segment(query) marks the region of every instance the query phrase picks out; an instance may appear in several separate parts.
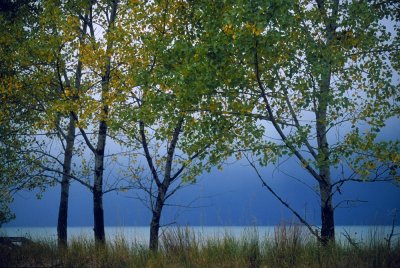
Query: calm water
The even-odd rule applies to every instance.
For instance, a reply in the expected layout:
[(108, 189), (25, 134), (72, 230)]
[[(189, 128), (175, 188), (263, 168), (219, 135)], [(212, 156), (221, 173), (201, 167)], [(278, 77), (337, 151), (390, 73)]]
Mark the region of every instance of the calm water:
[[(202, 227), (192, 226), (188, 229), (199, 239), (207, 239), (220, 238), (226, 235), (232, 236), (236, 238), (242, 238), (251, 235), (257, 234), (261, 239), (266, 238), (273, 239), (276, 230), (276, 226), (259, 226), (255, 227), (247, 226), (224, 226), (220, 227), (206, 226)], [(382, 240), (390, 234), (392, 226), (337, 226), (336, 231), (337, 235), (336, 239), (341, 242), (346, 242), (345, 233), (358, 242), (369, 241), (372, 239), (378, 239)], [(148, 243), (149, 237), (149, 227), (141, 227), (134, 226), (130, 227), (106, 227), (106, 236), (109, 241), (113, 241), (117, 238), (123, 238), (130, 243), (139, 243), (144, 244)], [(23, 236), (35, 239), (56, 240), (57, 236), (57, 232), (56, 227), (5, 227), (0, 229), (0, 236)], [(93, 232), (92, 227), (68, 227), (68, 235), (69, 239), (84, 237), (90, 239), (93, 237)], [(303, 234), (309, 235), (308, 230), (301, 226)], [(395, 226), (395, 233), (400, 233), (400, 226)], [(174, 227), (162, 228), (161, 232), (169, 230)], [(399, 239), (398, 235), (395, 239)]]

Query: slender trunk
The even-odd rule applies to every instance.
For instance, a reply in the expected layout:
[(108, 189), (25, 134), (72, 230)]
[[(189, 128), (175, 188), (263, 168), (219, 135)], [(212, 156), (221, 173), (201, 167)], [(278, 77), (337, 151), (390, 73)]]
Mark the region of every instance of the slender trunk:
[[(149, 246), (150, 250), (154, 251), (158, 251), (160, 221), (162, 210), (166, 200), (166, 194), (169, 187), (173, 179), (171, 179), (172, 166), (174, 155), (175, 150), (184, 121), (184, 118), (180, 118), (176, 127), (174, 130), (172, 140), (171, 138), (170, 144), (167, 151), (167, 156), (165, 165), (165, 169), (164, 178), (162, 183), (160, 182), (157, 174), (155, 173), (153, 178), (156, 182), (158, 186), (158, 191), (156, 203), (152, 210), (153, 214), (152, 219), (150, 226), (150, 241)], [(142, 143), (147, 157), (150, 158), (144, 133), (144, 126), (141, 122)], [(153, 167), (151, 159), (148, 159), (150, 167)]]
[[(97, 143), (97, 147), (95, 155), (95, 169), (94, 176), (93, 199), (94, 227), (94, 232), (96, 243), (104, 243), (105, 241), (104, 219), (103, 202), (103, 187), (104, 155), (106, 143), (107, 125), (105, 121), (101, 121), (99, 127), (98, 139)], [(108, 108), (104, 106), (104, 112), (107, 113)]]
[[(319, 167), (319, 171), (320, 179), (319, 183), (320, 193), (321, 221), (322, 225), (321, 234), (321, 239), (323, 244), (326, 245), (330, 241), (334, 241), (335, 237), (334, 214), (334, 210), (332, 204), (332, 186), (330, 169), (329, 148), (327, 137), (326, 117), (327, 107), (326, 103), (327, 91), (325, 91), (320, 99), (320, 103), (319, 108), (317, 114), (317, 135)], [(330, 80), (329, 78), (325, 82), (329, 84)], [(322, 87), (326, 89), (328, 87)]]
[(73, 152), (75, 136), (75, 121), (72, 114), (70, 114), (69, 119), (68, 132), (67, 132), (63, 166), (63, 173), (61, 185), (61, 193), (59, 207), (57, 229), (58, 243), (59, 247), (67, 247), (67, 237), (68, 215), (68, 207), (69, 193), (70, 179), (69, 175), (71, 171), (71, 168)]
[(334, 210), (332, 204), (332, 187), (330, 167), (329, 145), (327, 139), (327, 128), (326, 124), (327, 116), (327, 104), (329, 96), (330, 72), (328, 76), (324, 79), (321, 85), (321, 95), (319, 98), (319, 103), (316, 120), (317, 132), (318, 156), (319, 175), (320, 179), (319, 183), (320, 193), (321, 221), (322, 225), (321, 234), (321, 240), (325, 246), (330, 241), (334, 241), (335, 237), (334, 214)]
[[(107, 123), (108, 117), (109, 107), (106, 103), (108, 94), (110, 89), (111, 69), (111, 57), (113, 45), (113, 39), (107, 41), (107, 47), (106, 51), (107, 56), (105, 60), (105, 70), (102, 76), (102, 80), (101, 87), (102, 87), (101, 100), (102, 105), (101, 118), (99, 125), (99, 129), (97, 143), (97, 147), (95, 151), (95, 169), (93, 193), (94, 230), (95, 240), (97, 244), (105, 244), (104, 216), (103, 205), (103, 183), (104, 163), (104, 159), (108, 127)], [(114, 0), (110, 2), (110, 19), (107, 31), (108, 34), (113, 29), (117, 13), (118, 0)], [(91, 24), (91, 28), (93, 29), (93, 24)]]
[(335, 238), (334, 211), (332, 204), (332, 186), (330, 169), (331, 165), (330, 160), (330, 150), (327, 138), (327, 127), (328, 121), (327, 114), (328, 108), (331, 102), (331, 94), (332, 60), (330, 53), (325, 53), (330, 50), (333, 40), (337, 25), (339, 5), (339, 0), (332, 1), (331, 9), (331, 13), (329, 16), (326, 10), (325, 2), (317, 0), (317, 4), (325, 23), (325, 29), (326, 43), (323, 47), (320, 55), (321, 65), (319, 66), (321, 70), (320, 77), (320, 90), (317, 97), (318, 105), (316, 108), (316, 127), (318, 150), (318, 162), (320, 179), (319, 183), (320, 191), (321, 221), (322, 225), (321, 234), (321, 238), (323, 245), (327, 245), (330, 241), (334, 242)]
[(97, 141), (97, 146), (94, 152), (95, 158), (94, 182), (93, 189), (93, 198), (94, 232), (95, 240), (97, 244), (105, 244), (104, 216), (103, 203), (103, 185), (104, 165), (104, 161), (106, 142), (108, 128), (106, 120), (108, 119), (108, 112), (109, 108), (108, 105), (104, 104), (105, 100), (105, 96), (109, 90), (108, 86), (110, 78), (110, 62), (108, 62), (108, 67), (106, 73), (106, 75), (102, 77), (102, 101), (103, 105), (101, 113), (102, 118), (99, 124), (98, 136)]
[[(71, 111), (69, 114), (69, 122), (68, 129), (66, 137), (66, 144), (64, 157), (63, 170), (63, 175), (61, 185), (61, 195), (59, 207), (58, 221), (57, 225), (58, 243), (59, 247), (63, 247), (67, 246), (67, 237), (68, 215), (69, 190), (70, 182), (70, 177), (67, 175), (70, 175), (72, 162), (73, 151), (75, 138), (76, 120), (74, 113)], [(79, 53), (79, 57), (76, 69), (75, 82), (75, 88), (78, 92), (81, 86), (82, 70), (82, 63)], [(83, 28), (83, 32), (79, 39), (81, 43), (84, 36), (83, 33), (86, 32), (87, 26), (87, 15), (85, 15), (85, 20), (82, 27)], [(64, 66), (64, 71), (63, 73), (67, 88), (71, 88), (71, 84)], [(72, 99), (72, 100), (76, 101), (79, 97), (75, 94)], [(61, 85), (61, 73), (59, 73)]]
[(61, 184), (61, 193), (59, 207), (58, 217), (57, 228), (58, 246), (61, 247), (66, 247), (67, 245), (67, 230), (68, 218), (67, 220), (68, 214), (68, 209), (69, 187), (69, 179), (65, 178), (68, 176), (63, 175), (62, 181)]
[(320, 183), (319, 188), (320, 186), (320, 190), (321, 198), (320, 196), (321, 208), (321, 220), (322, 224), (321, 233), (321, 238), (323, 245), (327, 245), (330, 242), (334, 242), (335, 238), (334, 210), (332, 205), (331, 190), (331, 183)]
[(158, 250), (159, 242), (159, 232), (161, 215), (165, 200), (165, 194), (166, 190), (162, 189), (159, 189), (155, 206), (153, 210), (152, 219), (150, 225), (150, 241), (149, 246), (150, 250), (154, 252)]
[(96, 244), (104, 244), (105, 242), (105, 236), (104, 221), (103, 200), (103, 193), (97, 189), (93, 189), (93, 202), (94, 222), (94, 233)]
[(319, 175), (320, 179), (319, 183), (320, 193), (321, 221), (322, 225), (321, 234), (321, 240), (325, 246), (330, 241), (334, 241), (335, 237), (334, 216), (334, 210), (332, 204), (332, 186), (330, 168), (330, 150), (327, 138), (327, 116), (328, 104), (330, 101), (331, 65), (326, 64), (322, 77), (320, 85), (320, 90), (318, 98), (318, 105), (316, 113), (316, 127), (318, 150), (318, 157)]

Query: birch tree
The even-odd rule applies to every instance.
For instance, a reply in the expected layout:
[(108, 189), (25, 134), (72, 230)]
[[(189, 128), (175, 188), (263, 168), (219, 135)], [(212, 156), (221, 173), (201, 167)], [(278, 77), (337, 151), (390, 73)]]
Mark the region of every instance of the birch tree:
[[(220, 112), (227, 114), (242, 114), (254, 119), (251, 124), (264, 127), (265, 136), (277, 137), (278, 141), (267, 138), (259, 139), (255, 144), (245, 139), (242, 143), (243, 150), (251, 149), (261, 165), (276, 164), (281, 157), (294, 157), (316, 183), (320, 200), (321, 230), (319, 234), (271, 188), (258, 170), (256, 174), (267, 188), (305, 224), (325, 244), (335, 239), (334, 209), (337, 205), (333, 199), (346, 182), (383, 181), (398, 181), (399, 139), (385, 140), (380, 139), (380, 131), (390, 119), (398, 120), (399, 82), (397, 78), (399, 49), (398, 4), (393, 2), (365, 1), (318, 1), (227, 1), (223, 3), (195, 3), (197, 11), (192, 18), (204, 27), (196, 45), (199, 51), (205, 51), (204, 60), (214, 60), (214, 78), (224, 85), (218, 88), (225, 91), (225, 96), (242, 96), (244, 105), (221, 106)], [(342, 167), (346, 171), (333, 178), (332, 172)], [(243, 124), (243, 131), (252, 132), (248, 124)], [(257, 163), (251, 162), (252, 167), (257, 168)]]
[[(111, 102), (110, 93), (111, 62), (113, 42), (110, 33), (116, 17), (117, 1), (105, 1), (96, 3), (77, 1), (54, 1), (50, 0), (36, 3), (36, 7), (40, 7), (40, 13), (37, 25), (38, 30), (28, 39), (28, 45), (19, 51), (14, 51), (18, 56), (13, 61), (24, 61), (27, 70), (19, 74), (26, 76), (24, 87), (20, 86), (17, 90), (6, 91), (10, 95), (4, 95), (4, 99), (9, 102), (12, 98), (21, 99), (14, 108), (25, 110), (32, 106), (31, 114), (36, 116), (37, 120), (27, 123), (32, 131), (29, 135), (33, 137), (38, 134), (44, 136), (35, 148), (32, 142), (25, 143), (28, 147), (28, 152), (38, 154), (40, 159), (33, 159), (32, 163), (41, 170), (53, 182), (58, 181), (61, 185), (61, 194), (58, 223), (58, 235), (60, 244), (66, 245), (69, 185), (72, 179), (76, 180), (93, 192), (95, 228), (96, 241), (104, 242), (104, 218), (102, 205), (104, 161), (109, 106)], [(75, 128), (78, 128), (83, 141), (94, 156), (94, 173), (90, 172), (91, 168), (87, 166), (85, 159), (85, 149), (81, 145), (78, 149), (74, 149), (77, 134)], [(72, 170), (72, 158), (74, 154), (82, 157), (81, 171)], [(93, 174), (94, 178), (93, 186), (88, 180), (81, 178), (83, 173)], [(21, 121), (17, 121), (16, 126), (18, 130), (23, 126)], [(99, 124), (97, 133), (92, 134), (95, 124)], [(29, 55), (27, 59), (22, 58), (24, 54)], [(21, 103), (22, 99), (27, 99), (26, 103)]]
[(126, 42), (121, 48), (117, 48), (120, 62), (130, 63), (123, 67), (118, 80), (119, 87), (127, 97), (118, 102), (117, 122), (112, 126), (121, 130), (127, 137), (127, 145), (138, 150), (135, 152), (143, 157), (136, 157), (128, 170), (131, 174), (133, 187), (144, 192), (136, 194), (151, 211), (150, 234), (149, 249), (156, 251), (159, 245), (159, 230), (163, 223), (162, 218), (163, 209), (171, 204), (170, 200), (178, 190), (196, 181), (197, 176), (215, 166), (221, 166), (221, 162), (230, 155), (230, 147), (234, 137), (231, 133), (238, 131), (236, 125), (238, 118), (225, 116), (217, 111), (223, 97), (212, 94), (216, 87), (215, 83), (205, 86), (194, 78), (205, 71), (212, 80), (212, 64), (202, 62), (200, 54), (196, 54), (195, 44), (197, 40), (196, 33), (198, 26), (194, 25), (190, 18), (195, 9), (185, 1), (160, 1), (156, 3), (134, 3), (128, 8), (134, 15), (134, 21), (128, 19), (125, 26), (129, 23), (130, 32), (125, 34)]

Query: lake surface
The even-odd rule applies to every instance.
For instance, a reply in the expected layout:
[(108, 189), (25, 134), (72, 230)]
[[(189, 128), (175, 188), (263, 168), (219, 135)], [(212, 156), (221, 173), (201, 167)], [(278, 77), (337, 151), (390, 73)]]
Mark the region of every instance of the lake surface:
[[(261, 239), (274, 239), (275, 235), (281, 227), (273, 226), (188, 226), (190, 231), (198, 240), (217, 239), (228, 235), (235, 238), (242, 238), (256, 235)], [(367, 242), (373, 239), (382, 240), (391, 233), (392, 226), (336, 226), (336, 240), (346, 244), (346, 235), (358, 242)], [(114, 241), (119, 238), (123, 238), (129, 243), (147, 244), (149, 239), (149, 227), (145, 226), (129, 226), (125, 227), (105, 227), (107, 241)], [(56, 227), (4, 227), (0, 229), (0, 236), (24, 236), (32, 239), (45, 240), (57, 240), (57, 231)], [(93, 239), (93, 231), (92, 227), (68, 227), (68, 236), (69, 240), (76, 238), (80, 238)], [(306, 236), (310, 236), (309, 232), (304, 226), (300, 226), (300, 232)], [(163, 227), (160, 233), (173, 230), (177, 227)], [(400, 234), (400, 226), (395, 226), (394, 233)], [(394, 239), (400, 239), (397, 235)], [(183, 229), (187, 227), (179, 227)]]

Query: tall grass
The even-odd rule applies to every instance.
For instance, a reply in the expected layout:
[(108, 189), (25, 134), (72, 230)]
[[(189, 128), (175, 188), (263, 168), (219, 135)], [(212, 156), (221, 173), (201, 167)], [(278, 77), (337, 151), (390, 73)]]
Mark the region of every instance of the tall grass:
[(210, 238), (205, 238), (187, 228), (181, 228), (169, 229), (161, 235), (160, 251), (156, 252), (149, 251), (147, 247), (136, 242), (130, 243), (121, 235), (104, 246), (96, 246), (93, 240), (83, 237), (76, 238), (69, 241), (68, 248), (58, 248), (54, 241), (35, 241), (35, 243), (18, 247), (0, 246), (0, 267), (400, 267), (400, 240), (392, 241), (389, 247), (387, 242), (372, 232), (369, 238), (355, 246), (349, 243), (337, 243), (323, 247), (298, 225), (283, 226), (276, 227), (273, 237), (269, 236), (261, 237), (256, 227), (248, 229), (238, 238), (226, 232), (223, 236), (217, 236)]

